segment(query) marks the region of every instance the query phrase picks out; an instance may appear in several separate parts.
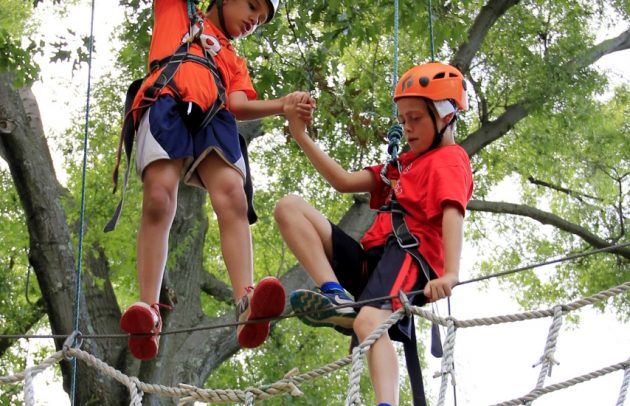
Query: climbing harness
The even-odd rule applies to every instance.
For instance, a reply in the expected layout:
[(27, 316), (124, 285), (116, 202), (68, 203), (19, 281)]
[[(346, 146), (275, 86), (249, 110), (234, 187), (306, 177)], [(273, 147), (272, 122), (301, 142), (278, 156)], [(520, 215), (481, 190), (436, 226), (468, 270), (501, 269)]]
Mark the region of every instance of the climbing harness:
[[(161, 94), (162, 90), (167, 87), (176, 95), (179, 95), (176, 84), (173, 79), (182, 64), (187, 61), (193, 62), (208, 68), (211, 72), (217, 88), (217, 98), (211, 107), (202, 114), (202, 118), (194, 125), (193, 132), (206, 127), (220, 109), (226, 105), (226, 95), (223, 79), (216, 65), (214, 59), (221, 46), (203, 34), (203, 19), (194, 7), (198, 0), (188, 0), (188, 13), (190, 22), (189, 31), (185, 33), (179, 46), (171, 56), (150, 62), (150, 73), (142, 79), (135, 80), (128, 88), (125, 100), (125, 114), (116, 157), (115, 168), (113, 173), (114, 193), (117, 191), (120, 162), (123, 148), (126, 156), (126, 168), (122, 185), (121, 198), (112, 217), (106, 225), (103, 231), (108, 232), (114, 229), (121, 215), (127, 185), (130, 173), (133, 143), (136, 130), (136, 125), (134, 119), (134, 113), (144, 111), (152, 105)], [(163, 69), (153, 84), (145, 89), (140, 105), (134, 109), (132, 105), (135, 98), (146, 77), (160, 69)], [(190, 45), (195, 42), (200, 44), (204, 52), (204, 58), (190, 53)], [(188, 107), (188, 113), (192, 108), (191, 102)]]
[[(382, 212), (389, 212), (391, 216), (392, 232), (400, 248), (412, 257), (421, 270), (428, 283), (432, 278), (432, 270), (419, 250), (420, 244), (419, 239), (411, 233), (405, 221), (406, 212), (397, 199), (394, 190), (401, 171), (398, 155), (399, 145), (403, 131), (401, 125), (395, 124), (388, 132), (388, 151), (390, 158), (384, 166), (380, 174), (381, 178), (385, 184), (389, 185), (391, 189), (390, 201), (378, 210)], [(393, 339), (402, 342), (405, 354), (405, 358), (413, 396), (414, 406), (423, 406), (427, 404), (423, 385), (421, 368), (417, 348), (417, 339), (415, 333), (415, 323), (413, 315), (400, 319), (398, 326), (390, 331)], [(441, 357), (443, 353), (438, 325), (432, 322), (431, 335), (431, 353), (436, 357)], [(388, 167), (395, 167), (395, 173), (388, 178)]]

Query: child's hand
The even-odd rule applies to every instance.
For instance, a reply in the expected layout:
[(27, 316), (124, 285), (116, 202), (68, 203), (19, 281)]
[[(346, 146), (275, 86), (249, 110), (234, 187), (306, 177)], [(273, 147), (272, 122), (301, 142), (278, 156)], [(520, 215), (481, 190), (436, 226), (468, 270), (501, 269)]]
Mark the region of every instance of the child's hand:
[(434, 279), (428, 282), (424, 289), (424, 294), (427, 298), (427, 302), (433, 302), (451, 295), (452, 289), (459, 281), (458, 277), (454, 275), (450, 274), (446, 274), (438, 279)]
[(286, 104), (284, 107), (284, 114), (288, 121), (289, 126), (289, 130), (293, 138), (297, 141), (301, 139), (306, 136), (306, 130), (307, 122), (302, 118), (302, 114), (299, 112), (299, 108), (297, 103), (292, 104)]
[(313, 115), (313, 111), (316, 105), (315, 100), (308, 92), (293, 92), (283, 97), (283, 111), (286, 117), (289, 119), (288, 114), (295, 113), (304, 121), (306, 125), (310, 125), (312, 123)]

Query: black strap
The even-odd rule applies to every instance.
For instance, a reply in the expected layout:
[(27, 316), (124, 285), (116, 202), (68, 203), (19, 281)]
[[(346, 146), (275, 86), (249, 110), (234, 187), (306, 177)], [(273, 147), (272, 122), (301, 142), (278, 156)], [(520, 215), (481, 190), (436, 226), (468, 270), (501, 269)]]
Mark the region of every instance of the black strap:
[[(427, 281), (431, 280), (432, 271), (428, 263), (419, 250), (420, 242), (409, 230), (405, 220), (406, 213), (404, 209), (398, 201), (394, 192), (392, 190), (392, 197), (388, 207), (391, 212), (391, 217), (393, 233), (401, 247), (414, 258), (421, 269)], [(431, 350), (432, 355), (438, 358), (443, 355), (443, 351), (441, 343), (440, 333), (437, 324), (432, 323), (432, 328), (431, 335), (432, 339)]]
[[(167, 86), (172, 80), (184, 60), (188, 59), (190, 42), (183, 42), (170, 57), (166, 58), (166, 64), (152, 85), (146, 88), (143, 95), (143, 99), (153, 103), (159, 96), (163, 88)], [(151, 66), (152, 70), (153, 72), (153, 66)]]
[(115, 167), (113, 175), (114, 188), (113, 193), (117, 190), (119, 169), (122, 149), (124, 147), (126, 158), (126, 168), (123, 180), (121, 198), (116, 208), (112, 217), (104, 227), (104, 232), (112, 231), (115, 227), (120, 217), (122, 210), (126, 188), (129, 178), (131, 162), (131, 156), (135, 132), (135, 126), (133, 116), (131, 109), (134, 100), (142, 84), (144, 79), (136, 79), (129, 87), (126, 94), (125, 105), (125, 115), (121, 132)]
[[(391, 213), (392, 226), (394, 235), (399, 243), (400, 247), (408, 251), (417, 251), (419, 248), (420, 242), (409, 230), (405, 221), (404, 217), (406, 213), (404, 209), (400, 204), (397, 199), (394, 192), (392, 192), (392, 197), (387, 208)], [(425, 275), (429, 281), (431, 276), (425, 272)]]
[[(406, 213), (404, 209), (397, 199), (393, 191), (389, 205), (385, 208), (391, 212), (391, 217), (393, 233), (397, 240), (399, 246), (413, 257), (421, 269), (427, 281), (431, 280), (431, 269), (426, 260), (419, 251), (420, 243), (419, 239), (411, 233), (406, 223), (405, 218)], [(408, 372), (414, 401), (414, 406), (425, 406), (426, 402), (417, 348), (417, 343), (415, 332), (414, 318), (411, 316), (411, 328), (410, 337), (402, 340), (404, 346), (406, 362)], [(431, 332), (431, 352), (433, 356), (439, 358), (443, 356), (443, 350), (440, 335), (439, 328), (436, 323), (432, 323)]]
[(411, 337), (402, 340), (404, 350), (407, 369), (410, 381), (414, 406), (426, 406), (427, 404), (423, 383), (422, 374), (417, 347), (417, 341), (415, 333), (414, 317), (411, 317)]
[[(185, 61), (190, 61), (201, 64), (210, 70), (216, 84), (218, 97), (213, 104), (204, 114), (197, 127), (196, 131), (206, 127), (220, 109), (226, 105), (226, 94), (222, 77), (211, 54), (206, 50), (205, 58), (189, 53), (189, 43), (185, 42), (180, 45), (172, 56), (156, 61), (152, 61), (150, 65), (151, 72), (163, 67), (155, 82), (145, 90), (142, 101), (137, 110), (144, 110), (152, 105), (161, 93), (164, 87), (169, 86), (178, 94), (176, 86), (173, 86), (173, 79), (181, 64)], [(114, 230), (121, 215), (127, 183), (130, 173), (132, 148), (136, 129), (133, 118), (132, 105), (144, 79), (138, 79), (131, 84), (127, 92), (125, 103), (125, 116), (122, 128), (116, 163), (113, 176), (115, 194), (118, 182), (118, 172), (120, 163), (122, 146), (124, 146), (127, 165), (123, 181), (121, 198), (112, 217), (105, 226), (104, 231), (108, 232)], [(255, 222), (256, 214), (249, 214), (250, 221)]]

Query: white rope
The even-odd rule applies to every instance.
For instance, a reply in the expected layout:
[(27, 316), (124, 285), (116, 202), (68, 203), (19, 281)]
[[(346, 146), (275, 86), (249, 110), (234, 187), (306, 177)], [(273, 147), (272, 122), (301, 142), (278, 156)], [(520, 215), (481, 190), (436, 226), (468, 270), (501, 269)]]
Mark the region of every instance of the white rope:
[(353, 358), (351, 371), (349, 375), (348, 394), (346, 400), (346, 406), (360, 406), (360, 380), (361, 372), (363, 368), (363, 353), (359, 347), (354, 347), (352, 354), (352, 358)]
[[(539, 389), (544, 386), (544, 382), (546, 377), (551, 375), (553, 364), (559, 364), (554, 358), (557, 340), (562, 323), (562, 306), (556, 306), (554, 309), (554, 318), (549, 331), (543, 354), (540, 359), (533, 367), (541, 364), (541, 367), (537, 383), (534, 389)], [(531, 405), (532, 402), (528, 402), (527, 405)]]
[(616, 406), (624, 406), (627, 393), (628, 393), (628, 389), (630, 385), (630, 359), (628, 360), (629, 364), (625, 367), (624, 373), (624, 377), (622, 383), (618, 400), (616, 404)]
[[(131, 406), (141, 406), (143, 393), (152, 393), (181, 399), (179, 405), (195, 401), (210, 403), (244, 403), (251, 405), (257, 400), (263, 400), (286, 392), (294, 396), (303, 396), (298, 386), (306, 381), (320, 377), (337, 370), (356, 360), (351, 374), (358, 376), (359, 380), (353, 378), (346, 404), (359, 405), (360, 400), (358, 396), (361, 366), (357, 358), (361, 358), (376, 340), (403, 316), (405, 311), (410, 312), (433, 322), (447, 326), (448, 331), (445, 343), (441, 371), (435, 376), (443, 376), (440, 391), (440, 405), (442, 405), (449, 375), (455, 386), (454, 365), (453, 359), (456, 329), (460, 328), (504, 323), (543, 317), (554, 317), (541, 363), (541, 377), (550, 373), (558, 334), (561, 324), (561, 315), (630, 290), (630, 281), (614, 288), (600, 292), (590, 297), (548, 310), (528, 312), (512, 315), (459, 321), (451, 317), (443, 318), (421, 308), (407, 305), (394, 313), (356, 348), (353, 355), (332, 362), (315, 370), (297, 375), (295, 370), (288, 373), (282, 380), (257, 388), (249, 388), (245, 390), (219, 390), (201, 389), (190, 385), (182, 384), (175, 388), (141, 382), (135, 377), (129, 377), (90, 354), (77, 348), (65, 348), (46, 358), (38, 365), (28, 368), (24, 372), (6, 376), (0, 376), (0, 384), (15, 383), (25, 380), (25, 404), (31, 401), (32, 377), (68, 357), (74, 357), (100, 370), (129, 389)], [(557, 384), (544, 387), (540, 384), (532, 391), (523, 397), (495, 405), (498, 406), (522, 405), (548, 393), (590, 380), (621, 369), (625, 370), (617, 406), (623, 406), (630, 383), (630, 359)]]
[[(550, 309), (531, 311), (515, 314), (465, 320), (455, 320), (455, 326), (458, 328), (464, 328), (480, 326), (488, 326), (492, 325), (550, 317), (554, 317), (554, 308)], [(612, 297), (630, 290), (630, 281), (612, 288), (598, 293), (590, 297), (578, 300), (562, 306), (564, 314)], [(440, 317), (430, 311), (425, 310), (416, 306), (411, 306), (413, 313), (427, 320), (446, 326), (448, 322), (448, 318)]]
[(246, 406), (253, 406), (255, 397), (253, 393), (251, 392), (246, 392)]
[(133, 377), (129, 379), (126, 385), (129, 390), (130, 396), (130, 406), (142, 406), (143, 394), (139, 387), (140, 382), (137, 378)]
[(438, 401), (438, 406), (444, 406), (446, 391), (448, 384), (448, 378), (450, 375), (453, 386), (455, 385), (454, 364), (454, 350), (456, 329), (454, 319), (449, 318), (447, 324), (447, 334), (444, 345), (444, 351), (442, 359), (441, 370), (434, 375), (434, 378), (440, 376), (442, 377), (441, 382)]
[(353, 349), (352, 360), (353, 363), (349, 379), (348, 394), (346, 401), (346, 406), (360, 406), (360, 377), (363, 366), (363, 356), (380, 337), (389, 330), (390, 327), (392, 326), (405, 315), (405, 308), (401, 308), (394, 312), (379, 326), (358, 346)]
[(622, 369), (626, 369), (630, 367), (630, 361), (627, 361), (615, 364), (565, 381), (534, 390), (522, 397), (497, 404), (492, 406), (514, 406), (521, 405), (534, 400), (543, 395), (581, 383), (591, 380)]
[(25, 378), (24, 393), (24, 402), (25, 406), (35, 406), (35, 397), (33, 381), (34, 375), (31, 368), (27, 368), (24, 374)]

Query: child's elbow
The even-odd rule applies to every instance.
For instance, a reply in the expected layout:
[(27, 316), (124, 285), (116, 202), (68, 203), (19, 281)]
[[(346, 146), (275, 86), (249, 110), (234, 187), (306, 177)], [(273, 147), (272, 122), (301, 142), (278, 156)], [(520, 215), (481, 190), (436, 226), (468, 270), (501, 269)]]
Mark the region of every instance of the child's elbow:
[(340, 193), (349, 193), (353, 191), (346, 185), (344, 184), (335, 184), (337, 185), (332, 185), (335, 190)]
[(243, 108), (239, 106), (235, 106), (231, 105), (229, 109), (229, 110), (234, 116), (237, 120), (244, 120), (244, 116), (245, 116)]
[(351, 184), (348, 180), (342, 177), (338, 178), (336, 178), (332, 180), (331, 180), (330, 184), (337, 192), (342, 193), (350, 193), (354, 192), (354, 189)]

